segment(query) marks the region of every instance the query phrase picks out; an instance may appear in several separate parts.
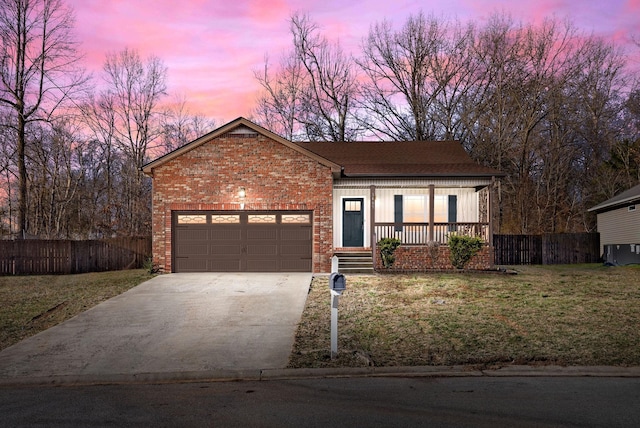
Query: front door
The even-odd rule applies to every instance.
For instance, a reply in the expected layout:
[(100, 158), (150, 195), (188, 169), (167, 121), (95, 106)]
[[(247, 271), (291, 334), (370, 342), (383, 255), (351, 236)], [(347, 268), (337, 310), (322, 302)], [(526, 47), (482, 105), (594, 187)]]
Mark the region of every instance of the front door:
[(363, 247), (364, 241), (364, 198), (350, 198), (343, 200), (343, 247)]

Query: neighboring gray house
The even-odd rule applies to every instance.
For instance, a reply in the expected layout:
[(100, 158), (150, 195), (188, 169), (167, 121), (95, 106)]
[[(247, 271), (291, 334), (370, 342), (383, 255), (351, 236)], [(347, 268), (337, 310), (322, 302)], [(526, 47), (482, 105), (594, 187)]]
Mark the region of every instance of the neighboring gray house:
[(605, 262), (616, 264), (640, 263), (640, 185), (637, 185), (600, 204), (593, 207), (587, 211), (597, 213), (597, 229), (600, 234), (600, 250)]

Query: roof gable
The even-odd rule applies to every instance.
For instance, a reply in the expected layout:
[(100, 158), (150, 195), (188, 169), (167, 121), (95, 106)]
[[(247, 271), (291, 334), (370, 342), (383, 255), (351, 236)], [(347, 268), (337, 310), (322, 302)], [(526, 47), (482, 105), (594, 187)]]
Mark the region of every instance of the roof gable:
[(331, 169), (334, 176), (339, 176), (341, 171), (341, 166), (315, 153), (309, 151), (305, 148), (293, 143), (242, 117), (235, 120), (224, 125), (211, 132), (200, 137), (195, 140), (176, 149), (146, 164), (142, 167), (142, 171), (149, 176), (153, 176), (153, 169), (163, 165), (187, 152), (192, 150), (224, 134), (232, 134), (245, 135), (260, 134), (268, 138), (286, 146), (315, 160)]

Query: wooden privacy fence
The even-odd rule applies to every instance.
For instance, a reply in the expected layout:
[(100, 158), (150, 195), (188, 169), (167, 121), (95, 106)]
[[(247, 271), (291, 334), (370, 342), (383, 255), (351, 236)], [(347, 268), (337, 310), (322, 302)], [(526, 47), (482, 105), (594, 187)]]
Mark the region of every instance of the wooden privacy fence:
[(0, 241), (0, 275), (45, 274), (67, 274), (106, 271), (143, 267), (146, 260), (151, 257), (151, 237), (124, 237), (111, 239), (78, 241), (68, 240), (28, 240)]
[(601, 260), (599, 240), (599, 233), (568, 233), (564, 234), (518, 235), (494, 235), (493, 241), (494, 245), (495, 265), (501, 265), (560, 264), (595, 263)]

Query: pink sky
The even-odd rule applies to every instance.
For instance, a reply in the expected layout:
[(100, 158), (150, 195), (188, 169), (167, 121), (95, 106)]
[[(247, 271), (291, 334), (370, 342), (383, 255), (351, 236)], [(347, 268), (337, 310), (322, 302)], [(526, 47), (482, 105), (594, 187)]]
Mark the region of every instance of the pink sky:
[(547, 16), (569, 17), (580, 30), (614, 40), (633, 52), (630, 42), (632, 35), (640, 40), (640, 0), (433, 0), (427, 1), (301, 0), (66, 0), (75, 10), (77, 36), (86, 55), (85, 67), (98, 76), (107, 53), (120, 51), (126, 47), (136, 49), (144, 57), (152, 54), (161, 58), (168, 68), (169, 94), (184, 97), (192, 114), (199, 113), (216, 120), (220, 124), (242, 116), (249, 117), (260, 90), (252, 71), (262, 69), (267, 52), (274, 61), (291, 46), (288, 19), (293, 11), (307, 12), (321, 27), (323, 34), (332, 39), (339, 39), (345, 51), (357, 54), (360, 41), (367, 35), (370, 24), (386, 19), (400, 27), (409, 15), (421, 11), (449, 18), (482, 21), (495, 11), (507, 11), (517, 20), (536, 22)]

